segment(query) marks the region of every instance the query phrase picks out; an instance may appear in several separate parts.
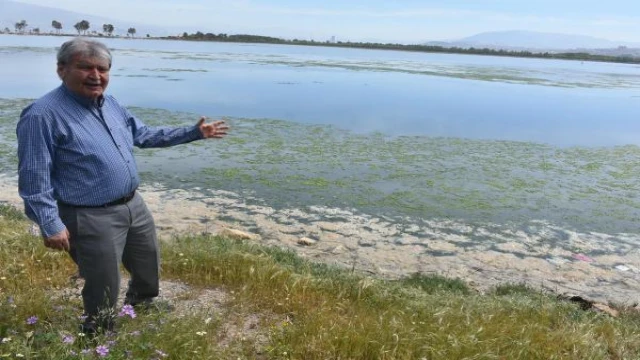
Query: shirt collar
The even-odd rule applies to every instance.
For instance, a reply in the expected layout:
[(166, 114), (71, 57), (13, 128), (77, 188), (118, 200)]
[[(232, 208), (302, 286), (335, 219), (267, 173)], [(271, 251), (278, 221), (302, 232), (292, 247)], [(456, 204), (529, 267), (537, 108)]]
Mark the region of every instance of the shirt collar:
[(96, 99), (84, 97), (77, 94), (72, 91), (63, 83), (61, 86), (65, 93), (68, 95), (81, 105), (87, 108), (102, 108), (105, 100), (103, 95), (102, 95)]

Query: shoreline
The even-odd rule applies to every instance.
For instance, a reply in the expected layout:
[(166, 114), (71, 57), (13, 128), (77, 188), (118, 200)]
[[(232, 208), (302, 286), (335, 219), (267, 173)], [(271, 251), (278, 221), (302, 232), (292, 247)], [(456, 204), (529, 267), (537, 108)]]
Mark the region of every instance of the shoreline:
[[(475, 227), (450, 220), (429, 220), (421, 227), (414, 225), (401, 227), (382, 218), (339, 209), (314, 206), (303, 209), (288, 209), (276, 210), (267, 206), (247, 205), (245, 199), (231, 192), (214, 191), (212, 197), (206, 197), (197, 190), (165, 189), (158, 186), (144, 185), (139, 189), (154, 217), (159, 237), (163, 241), (170, 241), (177, 236), (191, 234), (218, 234), (239, 230), (249, 239), (262, 245), (282, 247), (293, 250), (307, 260), (326, 263), (381, 277), (395, 278), (409, 275), (416, 272), (461, 279), (482, 292), (494, 286), (507, 283), (522, 283), (536, 289), (550, 290), (554, 293), (578, 295), (597, 302), (634, 305), (640, 297), (640, 237), (635, 234), (607, 234), (570, 232), (543, 222), (532, 221), (530, 232), (503, 230), (495, 232), (499, 226)], [(22, 202), (17, 193), (17, 178), (0, 177), (0, 201), (23, 209)], [(557, 235), (562, 230), (564, 235), (563, 247), (545, 237)], [(487, 240), (473, 242), (470, 238), (479, 236)], [(584, 255), (585, 250), (593, 250), (598, 255)], [(582, 252), (569, 250), (579, 248)]]

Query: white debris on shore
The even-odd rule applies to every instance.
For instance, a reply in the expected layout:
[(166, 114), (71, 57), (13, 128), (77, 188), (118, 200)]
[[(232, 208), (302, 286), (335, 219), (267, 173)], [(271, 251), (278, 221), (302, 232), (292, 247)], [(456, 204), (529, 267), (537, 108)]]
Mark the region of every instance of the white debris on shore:
[[(214, 191), (212, 196), (205, 196), (197, 189), (191, 191), (178, 189), (166, 190), (158, 186), (145, 185), (139, 190), (154, 215), (161, 240), (168, 241), (182, 234), (222, 234), (263, 244), (295, 249), (299, 255), (310, 260), (333, 264), (375, 275), (394, 278), (418, 272), (463, 279), (482, 291), (498, 284), (511, 283), (525, 283), (534, 288), (544, 288), (560, 294), (572, 292), (601, 303), (634, 304), (640, 295), (640, 234), (624, 234), (577, 233), (538, 221), (532, 221), (528, 231), (506, 229), (500, 225), (472, 226), (459, 222), (433, 219), (417, 224), (399, 226), (388, 219), (341, 209), (334, 209), (317, 206), (304, 209), (276, 209), (266, 206), (247, 205), (247, 200), (227, 191)], [(3, 176), (0, 180), (0, 201), (22, 208), (22, 204), (17, 192), (17, 179)], [(551, 239), (548, 234), (563, 234), (561, 240)], [(597, 255), (583, 255), (592, 252)]]

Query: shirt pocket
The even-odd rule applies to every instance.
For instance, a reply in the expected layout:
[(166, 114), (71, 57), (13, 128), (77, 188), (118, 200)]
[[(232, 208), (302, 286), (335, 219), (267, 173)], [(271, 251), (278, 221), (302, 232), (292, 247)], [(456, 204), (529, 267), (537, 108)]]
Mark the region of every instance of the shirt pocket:
[(114, 139), (118, 147), (124, 147), (132, 152), (134, 144), (133, 140), (132, 129), (130, 125), (126, 124), (120, 124), (113, 130), (115, 130), (113, 133)]

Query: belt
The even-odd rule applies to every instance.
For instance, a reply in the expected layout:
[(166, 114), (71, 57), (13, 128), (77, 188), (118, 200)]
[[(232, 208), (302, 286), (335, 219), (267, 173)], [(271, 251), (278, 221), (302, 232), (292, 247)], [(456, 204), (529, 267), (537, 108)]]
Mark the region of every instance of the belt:
[(136, 189), (131, 192), (123, 197), (113, 201), (100, 205), (77, 205), (66, 203), (58, 200), (58, 204), (64, 206), (78, 208), (103, 208), (126, 204), (133, 199), (136, 193)]

